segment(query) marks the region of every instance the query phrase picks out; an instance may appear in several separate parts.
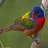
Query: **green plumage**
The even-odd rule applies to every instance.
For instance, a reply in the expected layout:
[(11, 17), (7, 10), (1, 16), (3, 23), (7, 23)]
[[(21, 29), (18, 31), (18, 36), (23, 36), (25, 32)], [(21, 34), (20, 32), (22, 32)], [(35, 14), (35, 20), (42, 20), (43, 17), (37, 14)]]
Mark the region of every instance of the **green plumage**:
[(20, 28), (29, 29), (33, 28), (34, 24), (34, 21), (29, 17), (30, 18), (21, 19), (20, 17), (16, 19), (14, 24), (15, 24), (17, 28)]
[(16, 17), (15, 23), (17, 28), (20, 28), (29, 29), (33, 28), (34, 24), (33, 18), (32, 20), (30, 17), (22, 19), (20, 18), (22, 17), (18, 17), (17, 19)]
[(23, 28), (30, 29), (33, 27), (34, 23), (34, 21), (29, 18), (28, 19), (24, 19), (22, 25), (25, 27)]

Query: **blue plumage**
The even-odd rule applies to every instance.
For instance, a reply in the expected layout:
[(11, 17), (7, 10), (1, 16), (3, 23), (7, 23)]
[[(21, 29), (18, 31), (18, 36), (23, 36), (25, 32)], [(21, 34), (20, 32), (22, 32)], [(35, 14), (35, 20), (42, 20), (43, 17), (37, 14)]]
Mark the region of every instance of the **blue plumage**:
[(36, 6), (34, 8), (30, 13), (30, 17), (32, 17), (32, 14), (36, 12), (39, 12), (39, 14), (36, 14), (36, 17), (39, 18), (43, 18), (44, 16), (44, 11), (40, 8), (42, 7)]

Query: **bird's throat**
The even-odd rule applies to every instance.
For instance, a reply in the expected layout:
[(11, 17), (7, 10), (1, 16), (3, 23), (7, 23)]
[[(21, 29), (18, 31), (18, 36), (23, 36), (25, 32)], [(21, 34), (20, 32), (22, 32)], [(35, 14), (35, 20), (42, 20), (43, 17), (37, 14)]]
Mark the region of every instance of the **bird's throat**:
[(33, 13), (32, 18), (36, 19), (36, 14), (35, 16)]

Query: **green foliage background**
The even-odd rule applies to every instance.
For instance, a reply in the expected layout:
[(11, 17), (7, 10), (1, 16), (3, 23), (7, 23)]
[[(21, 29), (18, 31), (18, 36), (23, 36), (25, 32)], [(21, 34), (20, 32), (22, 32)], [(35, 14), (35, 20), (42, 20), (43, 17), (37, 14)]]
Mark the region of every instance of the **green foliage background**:
[[(3, 27), (11, 26), (9, 25), (13, 24), (14, 20), (19, 16), (21, 16), (27, 12), (33, 9), (34, 6), (38, 5), (38, 7), (41, 3), (41, 0), (5, 0), (4, 4), (0, 7), (0, 29), (5, 28)], [(31, 44), (32, 41), (30, 37), (24, 36), (24, 34), (20, 32), (14, 31), (8, 31), (8, 32), (0, 34), (0, 39), (2, 42), (4, 46), (4, 47), (17, 48), (30, 48)], [(41, 43), (40, 41), (41, 45), (41, 48), (48, 48), (48, 13), (46, 16), (46, 21), (44, 27), (40, 32), (41, 32)], [(0, 47), (1, 48), (1, 44)]]

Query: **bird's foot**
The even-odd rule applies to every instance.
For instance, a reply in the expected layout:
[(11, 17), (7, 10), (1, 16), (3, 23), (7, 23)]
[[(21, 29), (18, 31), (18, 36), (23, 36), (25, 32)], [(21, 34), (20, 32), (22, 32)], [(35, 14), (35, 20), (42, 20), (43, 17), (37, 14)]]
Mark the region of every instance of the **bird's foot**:
[(34, 41), (34, 37), (32, 36), (30, 36), (32, 40), (32, 43)]
[(35, 43), (40, 44), (40, 42), (32, 36), (29, 36), (32, 38), (32, 42), (37, 42)]
[(33, 40), (32, 42), (36, 42), (36, 44), (40, 44), (41, 43), (37, 40)]

